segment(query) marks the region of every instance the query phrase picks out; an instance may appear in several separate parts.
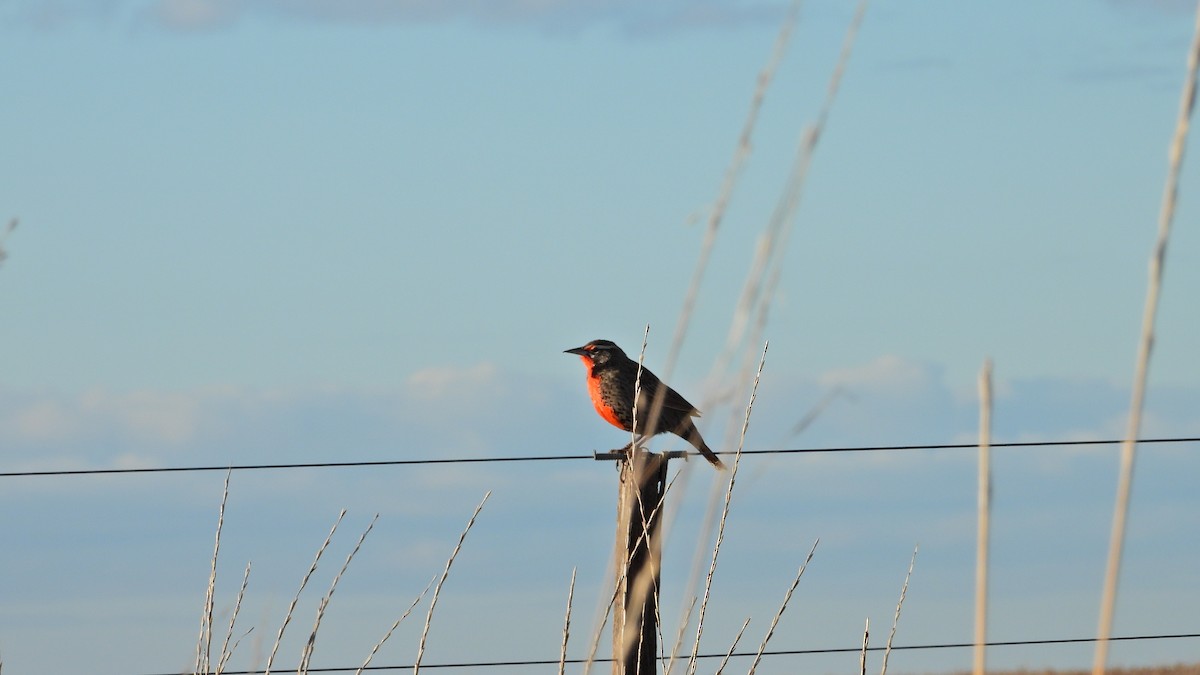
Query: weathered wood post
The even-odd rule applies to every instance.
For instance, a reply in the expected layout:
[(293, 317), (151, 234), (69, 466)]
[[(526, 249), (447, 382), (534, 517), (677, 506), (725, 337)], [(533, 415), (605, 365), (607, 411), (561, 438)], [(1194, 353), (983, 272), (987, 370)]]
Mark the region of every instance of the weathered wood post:
[(615, 551), (616, 588), (613, 629), (613, 675), (655, 675), (658, 651), (657, 626), (661, 554), (660, 528), (666, 483), (668, 459), (684, 453), (655, 454), (635, 446), (626, 453), (597, 454), (597, 459), (618, 459), (620, 474)]

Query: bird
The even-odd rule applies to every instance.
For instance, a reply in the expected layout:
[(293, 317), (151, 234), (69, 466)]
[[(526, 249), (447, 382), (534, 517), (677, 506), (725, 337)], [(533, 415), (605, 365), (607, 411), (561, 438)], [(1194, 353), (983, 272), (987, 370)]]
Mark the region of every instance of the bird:
[[(702, 456), (718, 469), (724, 469), (725, 465), (705, 442), (692, 420), (701, 413), (680, 394), (664, 383), (648, 369), (641, 367), (640, 394), (637, 399), (637, 428), (634, 430), (634, 400), (638, 377), (639, 363), (629, 358), (613, 341), (598, 339), (576, 348), (565, 350), (564, 353), (578, 355), (586, 366), (589, 395), (597, 412), (605, 421), (627, 432), (634, 432), (642, 436), (651, 436), (666, 432), (680, 437), (696, 448)], [(648, 423), (657, 396), (662, 398), (661, 409), (652, 429)]]

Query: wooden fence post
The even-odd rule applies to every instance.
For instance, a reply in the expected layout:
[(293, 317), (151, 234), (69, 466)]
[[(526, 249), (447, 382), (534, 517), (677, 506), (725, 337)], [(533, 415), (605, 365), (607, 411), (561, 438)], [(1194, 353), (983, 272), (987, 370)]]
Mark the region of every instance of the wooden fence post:
[(647, 452), (635, 446), (620, 463), (620, 479), (617, 516), (617, 531), (615, 551), (617, 592), (614, 610), (613, 637), (613, 675), (655, 675), (658, 652), (657, 627), (661, 553), (660, 527), (669, 456)]

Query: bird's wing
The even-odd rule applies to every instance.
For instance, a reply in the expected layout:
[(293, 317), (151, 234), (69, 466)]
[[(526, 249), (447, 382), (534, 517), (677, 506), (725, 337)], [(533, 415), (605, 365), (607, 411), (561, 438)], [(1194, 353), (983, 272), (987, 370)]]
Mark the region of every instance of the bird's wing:
[(692, 417), (700, 417), (701, 413), (689, 402), (674, 390), (668, 387), (664, 407), (679, 410), (686, 413)]
[[(663, 395), (663, 410), (674, 410), (685, 413), (693, 417), (700, 417), (700, 412), (680, 394), (670, 387), (665, 385), (652, 373), (644, 369), (642, 375), (642, 399), (638, 405), (653, 405), (656, 396)], [(659, 394), (659, 390), (665, 390), (665, 394)]]

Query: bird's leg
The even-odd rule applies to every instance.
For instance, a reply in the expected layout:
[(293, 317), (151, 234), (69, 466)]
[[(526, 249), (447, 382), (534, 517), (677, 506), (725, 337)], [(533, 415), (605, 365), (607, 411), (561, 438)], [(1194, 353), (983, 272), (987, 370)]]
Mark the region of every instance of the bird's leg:
[(643, 434), (638, 434), (634, 440), (622, 447), (611, 451), (614, 453), (619, 453), (630, 454), (636, 446), (638, 448), (643, 448), (643, 443), (648, 437)]

